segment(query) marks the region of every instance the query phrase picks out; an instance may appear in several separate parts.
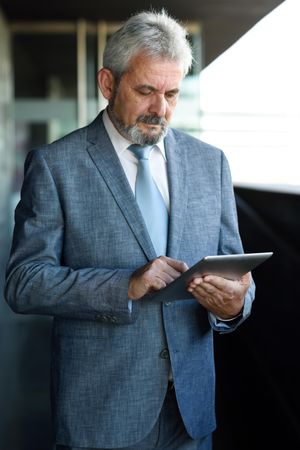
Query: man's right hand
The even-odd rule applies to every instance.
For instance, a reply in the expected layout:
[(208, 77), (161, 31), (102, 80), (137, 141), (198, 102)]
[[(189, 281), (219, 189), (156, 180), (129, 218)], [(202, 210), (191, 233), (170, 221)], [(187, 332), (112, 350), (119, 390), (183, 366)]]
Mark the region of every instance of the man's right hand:
[(164, 256), (160, 256), (135, 271), (132, 275), (129, 282), (128, 295), (129, 299), (134, 300), (138, 300), (146, 294), (159, 290), (165, 287), (177, 278), (189, 268), (186, 263)]

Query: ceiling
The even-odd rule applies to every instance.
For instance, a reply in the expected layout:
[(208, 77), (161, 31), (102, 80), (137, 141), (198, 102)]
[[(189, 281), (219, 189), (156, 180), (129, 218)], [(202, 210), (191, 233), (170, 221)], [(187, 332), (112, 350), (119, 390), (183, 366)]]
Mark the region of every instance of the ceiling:
[(93, 21), (100, 20), (118, 21), (126, 19), (131, 13), (152, 7), (156, 9), (163, 7), (173, 16), (182, 20), (199, 20), (203, 23), (204, 47), (204, 60), (205, 66), (231, 45), (258, 21), (276, 7), (284, 0), (166, 0), (162, 2), (158, 0), (130, 0), (114, 2), (110, 1), (103, 2), (94, 0), (53, 0), (46, 2), (31, 0), (0, 0), (0, 6), (9, 21), (57, 21), (76, 20), (82, 18)]

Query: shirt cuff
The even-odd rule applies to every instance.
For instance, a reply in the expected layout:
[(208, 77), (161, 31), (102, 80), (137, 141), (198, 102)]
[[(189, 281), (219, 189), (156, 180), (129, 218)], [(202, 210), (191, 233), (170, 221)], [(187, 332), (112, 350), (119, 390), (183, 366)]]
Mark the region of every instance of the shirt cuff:
[(241, 318), (243, 314), (241, 313), (233, 318), (229, 319), (221, 319), (212, 313), (208, 312), (209, 321), (210, 321), (212, 328), (216, 330), (221, 332), (224, 331), (228, 331), (232, 329), (232, 326), (236, 325), (236, 321)]
[(241, 316), (242, 316), (242, 312), (237, 315), (231, 318), (227, 319), (223, 319), (216, 315), (215, 318), (216, 316), (217, 321), (224, 322), (230, 322), (235, 320)]

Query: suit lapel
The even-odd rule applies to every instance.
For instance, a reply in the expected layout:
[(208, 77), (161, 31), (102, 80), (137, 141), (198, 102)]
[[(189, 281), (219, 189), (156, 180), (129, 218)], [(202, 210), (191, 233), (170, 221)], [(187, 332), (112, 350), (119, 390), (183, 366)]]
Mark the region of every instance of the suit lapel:
[(87, 149), (89, 154), (107, 185), (133, 233), (138, 241), (146, 256), (150, 260), (155, 258), (156, 254), (134, 196), (120, 162), (103, 124), (100, 113), (95, 121), (87, 127), (87, 139), (90, 144)]
[(180, 147), (180, 142), (175, 139), (173, 131), (170, 130), (165, 140), (165, 145), (167, 160), (168, 174), (170, 197), (170, 220), (169, 225), (168, 248), (167, 255), (175, 259), (178, 257), (179, 243), (180, 243), (185, 221), (188, 198), (188, 192), (186, 179), (187, 161), (186, 161), (184, 149)]

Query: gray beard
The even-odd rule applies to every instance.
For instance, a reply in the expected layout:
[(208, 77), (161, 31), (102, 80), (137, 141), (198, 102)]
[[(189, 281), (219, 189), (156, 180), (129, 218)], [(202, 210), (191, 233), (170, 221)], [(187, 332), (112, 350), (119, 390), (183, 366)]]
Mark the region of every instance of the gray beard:
[(151, 131), (148, 133), (143, 133), (137, 124), (133, 125), (126, 126), (121, 120), (116, 117), (112, 108), (109, 108), (109, 113), (110, 117), (116, 128), (122, 136), (131, 142), (142, 146), (147, 145), (152, 145), (156, 144), (165, 137), (168, 131), (168, 123), (164, 118), (160, 118), (156, 116), (150, 115), (143, 115), (138, 117), (137, 122), (142, 122), (148, 124), (161, 125), (161, 129), (159, 133), (156, 132), (152, 134)]

